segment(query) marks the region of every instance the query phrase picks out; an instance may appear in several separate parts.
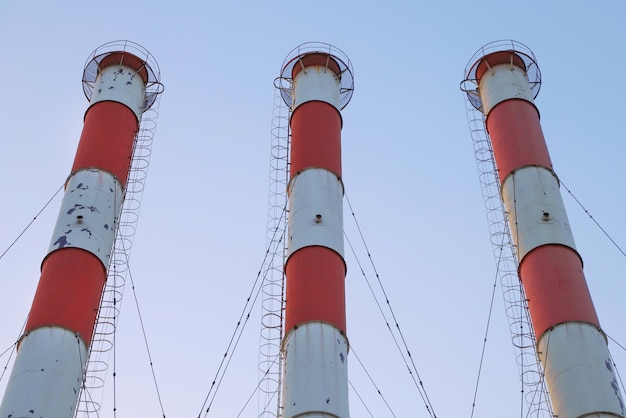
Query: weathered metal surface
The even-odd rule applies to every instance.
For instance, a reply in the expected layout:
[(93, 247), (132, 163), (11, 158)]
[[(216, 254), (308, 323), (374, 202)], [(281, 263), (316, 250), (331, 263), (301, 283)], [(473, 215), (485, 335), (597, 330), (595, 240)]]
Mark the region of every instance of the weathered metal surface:
[(0, 409), (0, 416), (4, 417), (27, 418), (65, 418), (74, 416), (77, 398), (81, 388), (82, 380), (82, 372), (87, 360), (87, 350), (84, 342), (71, 331), (57, 327), (42, 327), (32, 331), (23, 337), (19, 347), (19, 354), (16, 359)]
[(69, 179), (55, 228), (53, 232), (49, 248), (49, 253), (62, 248), (71, 247), (81, 248), (93, 254), (101, 260), (105, 270), (108, 266), (123, 196), (120, 184), (112, 175), (106, 172), (92, 169), (78, 171)]
[(619, 385), (614, 373), (612, 360), (608, 350), (605, 337), (591, 324), (570, 322), (557, 326), (544, 334), (538, 342), (538, 353), (543, 365), (554, 409), (560, 418), (573, 418), (585, 416), (602, 417), (624, 416), (626, 408), (620, 394)]
[(139, 121), (142, 115), (145, 101), (146, 85), (142, 79), (133, 68), (123, 65), (113, 65), (103, 69), (96, 80), (90, 103), (91, 105), (103, 101), (115, 101), (123, 104), (130, 108), (135, 114)]
[(343, 257), (344, 253), (343, 228), (343, 185), (336, 175), (324, 169), (312, 169), (305, 170), (296, 176), (290, 185), (289, 196), (289, 228), (288, 251), (289, 255), (304, 247), (314, 245), (323, 246), (333, 250)]
[(318, 415), (323, 416), (348, 417), (348, 388), (347, 361), (348, 343), (346, 337), (334, 327), (328, 324), (318, 322), (304, 323), (287, 335), (284, 346), (285, 353), (284, 408), (284, 417), (289, 418), (304, 415), (308, 417)]
[(549, 244), (560, 244), (576, 250), (575, 244), (566, 212), (559, 189), (559, 184), (553, 173), (542, 167), (524, 167), (510, 174), (503, 183), (502, 192), (503, 199), (508, 212), (511, 232), (513, 241), (517, 248), (518, 257), (521, 261), (528, 252), (542, 245)]

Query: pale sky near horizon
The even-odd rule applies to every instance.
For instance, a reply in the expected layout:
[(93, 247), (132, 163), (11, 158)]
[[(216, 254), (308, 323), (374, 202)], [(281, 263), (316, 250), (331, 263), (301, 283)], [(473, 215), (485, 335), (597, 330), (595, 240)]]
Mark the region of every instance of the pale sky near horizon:
[[(0, 37), (2, 48), (0, 103), (0, 167), (6, 195), (0, 209), (0, 254), (66, 180), (73, 160), (87, 103), (80, 86), (84, 62), (95, 48), (112, 40), (129, 39), (148, 49), (158, 62), (165, 88), (130, 264), (166, 416), (197, 417), (265, 254), (273, 87), (287, 53), (307, 41), (325, 41), (344, 51), (354, 66), (355, 93), (342, 115), (343, 169), (345, 189), (437, 417), (469, 417), (496, 270), (460, 84), (469, 58), (486, 42), (512, 38), (527, 45), (536, 55), (544, 81), (536, 102), (556, 173), (618, 244), (626, 247), (626, 199), (620, 187), (626, 139), (624, 124), (626, 86), (623, 79), (626, 6), (618, 2), (500, 2), (352, 2), (305, 2), (27, 2), (0, 0)], [(352, 255), (347, 255), (347, 337), (397, 417), (428, 417)], [(625, 258), (562, 188), (571, 225), (600, 322), (609, 336), (626, 345)], [(0, 351), (15, 342), (30, 307), (61, 200), (60, 194), (1, 261)], [(160, 415), (131, 289), (126, 288), (117, 342), (117, 417)], [(483, 418), (519, 415), (520, 387), (515, 356), (498, 287), (474, 415)], [(235, 417), (243, 407), (258, 381), (259, 310), (255, 308), (208, 417)], [(392, 417), (356, 359), (349, 357), (350, 380), (374, 417)], [(626, 374), (626, 353), (614, 344), (609, 345), (619, 370)], [(347, 238), (358, 245), (360, 238), (348, 211), (344, 216)], [(351, 390), (351, 416), (371, 416)], [(241, 417), (257, 416), (255, 396)], [(99, 416), (113, 416), (111, 404), (106, 403)], [(109, 403), (112, 379), (108, 376), (106, 399)], [(370, 264), (362, 249), (358, 261)]]

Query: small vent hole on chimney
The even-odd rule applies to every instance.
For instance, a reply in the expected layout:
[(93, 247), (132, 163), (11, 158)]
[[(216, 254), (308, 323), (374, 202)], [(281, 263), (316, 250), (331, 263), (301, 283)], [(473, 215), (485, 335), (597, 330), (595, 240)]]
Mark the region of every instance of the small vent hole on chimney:
[(315, 223), (321, 223), (322, 219), (322, 215), (320, 214), (316, 214), (315, 217)]

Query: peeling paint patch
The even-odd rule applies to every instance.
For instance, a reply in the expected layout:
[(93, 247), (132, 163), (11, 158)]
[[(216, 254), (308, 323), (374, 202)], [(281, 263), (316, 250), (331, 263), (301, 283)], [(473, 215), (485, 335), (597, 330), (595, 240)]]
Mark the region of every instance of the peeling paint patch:
[(90, 230), (86, 228), (84, 228), (80, 230), (82, 231), (80, 232), (87, 232), (91, 238), (92, 234)]
[(340, 353), (339, 356), (343, 365), (344, 362), (344, 354), (342, 353)]
[(109, 227), (108, 224), (104, 224), (104, 227), (107, 231)]
[(619, 386), (615, 376), (611, 382), (611, 387), (612, 387), (619, 402), (622, 413), (623, 413), (624, 409), (624, 404), (620, 394)]
[(85, 207), (83, 205), (79, 204), (75, 204), (74, 207), (69, 209), (66, 213), (66, 214), (70, 215), (75, 211), (80, 209), (84, 209)]
[(68, 245), (70, 245), (71, 244), (67, 241), (67, 237), (64, 235), (63, 235), (57, 239), (53, 244), (54, 245), (58, 245), (58, 249), (63, 248)]

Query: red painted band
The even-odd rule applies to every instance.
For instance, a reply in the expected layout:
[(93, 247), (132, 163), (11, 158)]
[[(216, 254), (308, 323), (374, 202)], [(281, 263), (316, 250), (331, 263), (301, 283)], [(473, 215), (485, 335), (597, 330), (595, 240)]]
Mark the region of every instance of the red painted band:
[(325, 53), (316, 52), (314, 53), (310, 53), (298, 58), (292, 69), (292, 79), (295, 79), (296, 75), (301, 71), (306, 68), (312, 66), (316, 66), (328, 68), (336, 74), (339, 75), (341, 71), (339, 65), (334, 58), (330, 55)]
[(132, 157), (133, 147), (138, 125), (134, 112), (124, 105), (116, 102), (104, 101), (95, 104), (89, 108), (85, 116), (85, 122), (72, 169), (73, 172), (86, 168), (97, 168), (115, 175), (124, 188), (127, 179)]
[(290, 174), (292, 178), (299, 172), (307, 168), (324, 168), (332, 172), (341, 178), (341, 117), (338, 110), (333, 106), (325, 102), (317, 101), (302, 103), (292, 114), (290, 123), (292, 134), (291, 145)]
[(90, 344), (103, 289), (106, 279), (106, 271), (100, 260), (89, 252), (76, 248), (63, 248), (50, 253), (43, 263), (41, 276), (26, 326), (27, 332), (35, 328), (46, 326), (59, 326), (79, 334), (88, 346)]
[(573, 249), (560, 245), (544, 245), (533, 250), (524, 257), (520, 264), (520, 275), (525, 291), (537, 340), (550, 328), (563, 322), (585, 322), (600, 327), (599, 323), (585, 279), (579, 255)]
[(539, 116), (535, 107), (525, 100), (512, 99), (499, 103), (492, 109), (487, 117), (486, 124), (492, 145), (501, 183), (514, 170), (527, 166), (542, 166), (551, 170), (552, 165), (539, 121)]
[(476, 78), (479, 83), (483, 75), (491, 68), (500, 64), (508, 64), (515, 65), (525, 71), (526, 69), (524, 62), (521, 57), (512, 51), (498, 51), (484, 56), (476, 67)]
[(290, 256), (285, 267), (286, 277), (286, 307), (285, 328), (286, 332), (299, 324), (311, 321), (320, 321), (330, 323), (345, 334), (346, 328), (345, 299), (345, 265), (341, 256), (328, 248), (319, 246), (313, 246), (300, 249)]

